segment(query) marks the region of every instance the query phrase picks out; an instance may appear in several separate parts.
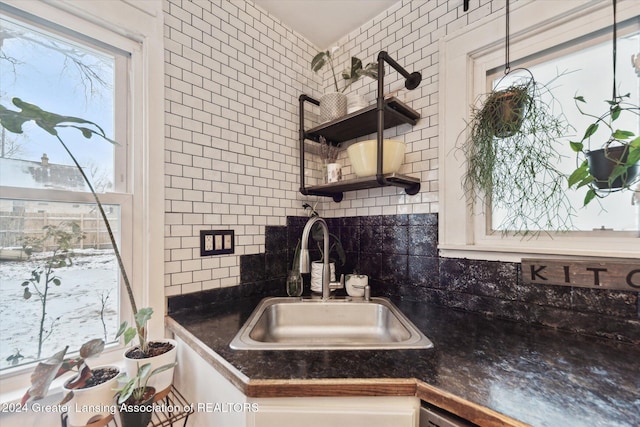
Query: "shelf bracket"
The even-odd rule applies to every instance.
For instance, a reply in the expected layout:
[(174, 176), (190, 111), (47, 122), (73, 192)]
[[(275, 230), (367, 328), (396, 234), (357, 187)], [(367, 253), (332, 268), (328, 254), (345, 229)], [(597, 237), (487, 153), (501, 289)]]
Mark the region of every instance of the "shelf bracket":
[[(410, 73), (397, 63), (394, 59), (390, 57), (386, 51), (381, 51), (378, 55), (378, 61), (377, 108), (378, 121), (377, 126), (377, 163), (376, 180), (381, 186), (398, 185), (388, 180), (383, 176), (383, 152), (384, 130), (384, 116), (385, 112), (384, 93), (384, 61), (388, 64), (405, 78), (405, 89), (412, 90), (418, 87), (422, 78), (419, 72)], [(410, 195), (416, 195), (420, 187), (418, 183), (417, 190), (415, 186), (409, 187), (405, 187), (405, 192)]]
[(304, 103), (309, 102), (315, 105), (319, 106), (321, 102), (304, 94), (299, 96), (299, 129), (300, 169), (300, 186), (299, 191), (304, 195), (309, 195), (306, 189), (305, 182), (304, 168), (305, 162), (305, 157), (304, 142), (306, 138), (306, 133), (304, 130)]
[[(386, 103), (384, 95), (384, 62), (388, 64), (405, 78), (405, 86), (409, 91), (418, 87), (422, 78), (419, 72), (409, 73), (385, 52), (381, 51), (378, 55), (378, 91), (376, 105), (349, 116), (342, 121), (338, 119), (312, 129), (308, 132), (305, 131), (304, 114), (305, 102), (320, 106), (319, 101), (304, 94), (299, 96), (299, 127), (300, 161), (300, 194), (330, 197), (336, 202), (342, 201), (344, 192), (368, 188), (375, 188), (383, 186), (393, 186), (403, 188), (408, 195), (416, 195), (420, 190), (420, 183), (419, 179), (402, 175), (392, 174), (383, 175), (383, 137), (385, 126), (385, 110), (388, 115), (389, 122), (387, 127), (395, 126), (400, 122), (415, 125), (420, 115), (393, 98)], [(338, 126), (343, 126), (349, 119), (353, 125), (353, 119), (361, 120), (366, 117), (370, 124), (376, 116), (375, 129), (377, 133), (377, 146), (376, 173), (375, 177), (367, 177), (351, 180), (346, 184), (326, 184), (307, 187), (305, 183), (305, 139), (319, 142), (323, 130), (333, 129), (333, 135), (331, 143), (338, 143), (351, 138), (345, 138), (345, 132), (336, 132)], [(374, 130), (373, 126), (367, 126), (367, 134)], [(364, 132), (356, 135), (349, 135), (353, 138), (365, 134)]]

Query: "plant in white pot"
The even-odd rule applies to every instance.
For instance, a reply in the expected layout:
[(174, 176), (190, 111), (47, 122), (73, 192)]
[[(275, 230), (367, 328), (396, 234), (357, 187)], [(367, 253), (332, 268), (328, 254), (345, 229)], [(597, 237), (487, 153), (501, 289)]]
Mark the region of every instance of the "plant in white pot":
[[(135, 326), (129, 327), (127, 322), (123, 322), (117, 336), (123, 334), (127, 344), (137, 336), (138, 340), (138, 347), (141, 353), (147, 357), (155, 357), (159, 346), (161, 351), (170, 352), (174, 363), (176, 355), (176, 342), (172, 340), (160, 340), (160, 344), (148, 342), (146, 325), (153, 312), (151, 308), (144, 308), (138, 309), (131, 284), (124, 265), (115, 237), (104, 209), (91, 181), (87, 176), (76, 158), (58, 133), (58, 129), (71, 128), (79, 130), (84, 137), (88, 139), (95, 135), (113, 144), (117, 143), (108, 138), (102, 128), (93, 122), (72, 116), (65, 116), (43, 110), (38, 106), (25, 102), (18, 98), (13, 98), (12, 102), (20, 111), (10, 110), (0, 104), (0, 126), (10, 132), (18, 134), (23, 133), (23, 125), (28, 122), (32, 122), (53, 136), (60, 143), (75, 165), (91, 192), (108, 234), (122, 277), (135, 321)], [(170, 363), (166, 360), (161, 360), (157, 366), (161, 366)], [(138, 369), (134, 369), (128, 374), (134, 376)], [(172, 372), (164, 376), (172, 378)], [(168, 391), (169, 384), (163, 387)], [(163, 383), (168, 382), (163, 379)]]
[[(177, 357), (177, 342), (172, 339), (166, 339), (150, 341), (143, 339), (138, 335), (139, 344), (129, 348), (124, 352), (125, 368), (127, 375), (132, 377), (136, 375), (140, 361), (144, 361), (150, 364), (154, 371), (159, 368), (166, 365), (170, 365), (176, 361)], [(131, 343), (136, 335), (138, 329), (144, 329), (153, 312), (152, 308), (142, 308), (134, 315), (135, 319), (136, 327), (129, 327), (125, 321), (121, 326), (117, 336), (125, 335), (125, 345)], [(172, 366), (171, 368), (158, 373), (150, 381), (149, 385), (155, 388), (156, 394), (162, 397), (167, 395), (173, 382), (173, 374), (174, 370)]]
[(341, 76), (344, 81), (344, 85), (341, 91), (339, 88), (332, 55), (338, 49), (334, 46), (331, 50), (321, 51), (316, 54), (311, 62), (311, 69), (317, 74), (327, 63), (331, 69), (335, 91), (326, 93), (320, 97), (320, 121), (323, 123), (339, 118), (347, 114), (347, 97), (344, 93), (349, 86), (358, 80), (363, 76), (367, 76), (375, 80), (378, 78), (377, 69), (377, 62), (370, 63), (364, 66), (361, 60), (356, 57), (351, 57), (351, 66), (342, 72)]
[(85, 359), (97, 356), (103, 351), (105, 343), (100, 339), (93, 339), (82, 345), (78, 357), (65, 358), (69, 346), (38, 364), (31, 377), (31, 386), (24, 395), (21, 402), (23, 406), (30, 400), (39, 400), (46, 396), (53, 380), (71, 371), (77, 371), (76, 375), (65, 381), (63, 387), (66, 393), (59, 405), (64, 405), (68, 407), (68, 420), (71, 425), (84, 425), (109, 417), (113, 398), (113, 390), (117, 383), (120, 370), (115, 366), (101, 366), (91, 369), (87, 364)]

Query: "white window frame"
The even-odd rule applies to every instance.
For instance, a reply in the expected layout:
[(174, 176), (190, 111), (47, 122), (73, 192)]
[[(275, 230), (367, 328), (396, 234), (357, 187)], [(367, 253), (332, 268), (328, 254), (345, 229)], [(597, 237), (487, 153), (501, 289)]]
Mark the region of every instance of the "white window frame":
[[(158, 102), (157, 97), (163, 97), (164, 91), (163, 13), (161, 0), (153, 0), (132, 3), (122, 0), (103, 2), (69, 1), (36, 1), (6, 0), (0, 3), (0, 8), (5, 4), (23, 12), (101, 41), (131, 54), (129, 66), (128, 115), (124, 119), (128, 123), (126, 139), (129, 144), (126, 154), (127, 179), (126, 190), (130, 195), (108, 193), (101, 196), (101, 203), (121, 203), (122, 232), (131, 235), (130, 243), (121, 248), (139, 307), (152, 307), (155, 313), (148, 325), (150, 338), (164, 336), (164, 151), (164, 102)], [(20, 367), (0, 375), (0, 402), (16, 401), (27, 390), (32, 368)], [(123, 346), (115, 346), (104, 352), (93, 364), (122, 363)], [(3, 189), (3, 197), (13, 198), (38, 197), (38, 190)], [(131, 323), (130, 306), (122, 288), (121, 314)], [(47, 191), (47, 199), (67, 201), (65, 194)], [(75, 200), (94, 202), (89, 193), (71, 197)]]
[[(640, 259), (640, 239), (615, 235), (595, 235), (591, 233), (569, 233), (550, 236), (543, 233), (536, 237), (506, 236), (498, 232), (491, 235), (486, 235), (487, 219), (482, 208), (474, 207), (477, 212), (472, 212), (462, 186), (462, 175), (466, 167), (463, 153), (456, 149), (465, 129), (465, 119), (478, 96), (487, 90), (487, 72), (504, 64), (505, 15), (503, 11), (441, 39), (439, 43), (440, 82), (439, 101), (439, 157), (440, 161), (439, 222), (439, 248), (441, 256), (518, 262), (524, 257), (543, 255), (569, 255)], [(522, 0), (513, 4), (510, 13), (510, 55), (512, 59), (525, 58), (563, 43), (612, 26), (612, 1), (591, 0), (560, 2), (549, 2)], [(640, 19), (640, 2), (633, 0), (618, 0), (616, 21), (621, 22), (632, 18)]]

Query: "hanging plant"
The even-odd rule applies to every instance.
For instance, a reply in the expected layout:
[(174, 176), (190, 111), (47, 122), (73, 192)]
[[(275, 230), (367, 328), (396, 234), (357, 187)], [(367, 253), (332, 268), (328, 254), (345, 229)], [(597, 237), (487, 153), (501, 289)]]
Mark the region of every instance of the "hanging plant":
[[(463, 176), (463, 186), (470, 205), (477, 203), (483, 206), (491, 204), (492, 211), (501, 211), (503, 218), (496, 228), (517, 234), (527, 234), (541, 230), (571, 228), (571, 205), (564, 191), (565, 175), (558, 169), (557, 165), (561, 157), (557, 140), (566, 135), (570, 127), (551, 91), (551, 85), (562, 73), (545, 85), (536, 81), (530, 71), (522, 68), (511, 70), (509, 64), (509, 11), (507, 2), (506, 18), (507, 22), (505, 68), (505, 76), (498, 83), (495, 90), (478, 98), (472, 109), (470, 119), (466, 127), (466, 136), (460, 148), (466, 157), (466, 170)], [(498, 89), (505, 78), (516, 76), (506, 89)]]
[[(617, 124), (621, 118), (628, 116), (635, 116), (637, 124), (640, 116), (640, 106), (628, 102), (631, 94), (617, 95), (616, 74), (616, 46), (617, 42), (616, 9), (616, 1), (613, 0), (613, 87), (612, 99), (606, 101), (607, 108), (603, 114), (596, 115), (585, 112), (580, 106), (587, 101), (581, 95), (574, 98), (579, 112), (584, 115), (595, 119), (586, 129), (580, 141), (571, 141), (570, 146), (576, 153), (576, 168), (567, 179), (569, 188), (587, 188), (583, 201), (583, 205), (587, 205), (597, 197), (603, 198), (614, 192), (625, 190), (631, 190), (634, 185), (640, 181), (640, 136), (636, 136), (633, 131), (618, 129)], [(592, 151), (590, 148), (592, 140), (600, 138), (600, 148)], [(597, 132), (605, 128), (605, 133)]]
[(506, 138), (517, 134), (521, 128), (523, 122), (527, 113), (530, 109), (533, 99), (532, 84), (536, 84), (533, 79), (527, 79), (519, 83), (513, 84), (505, 89), (489, 93), (482, 104), (481, 108), (475, 109), (472, 118), (473, 125), (471, 130), (472, 134), (471, 138), (479, 140), (485, 137), (490, 138)]

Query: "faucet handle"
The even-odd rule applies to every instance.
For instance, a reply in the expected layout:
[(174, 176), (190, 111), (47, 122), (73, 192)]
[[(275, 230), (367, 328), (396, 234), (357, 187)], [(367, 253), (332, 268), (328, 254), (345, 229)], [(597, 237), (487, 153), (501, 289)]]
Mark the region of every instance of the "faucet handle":
[(329, 286), (331, 290), (339, 289), (343, 289), (345, 285), (345, 281), (344, 274), (341, 274), (340, 276), (340, 280), (337, 282), (330, 282)]
[(310, 271), (310, 262), (309, 253), (308, 249), (301, 249), (300, 252), (299, 267), (299, 271), (302, 273), (309, 273)]

